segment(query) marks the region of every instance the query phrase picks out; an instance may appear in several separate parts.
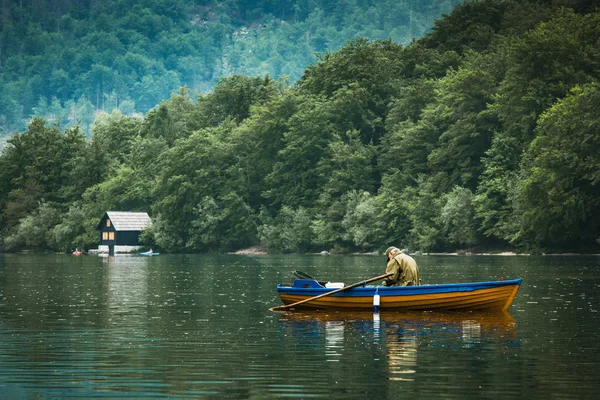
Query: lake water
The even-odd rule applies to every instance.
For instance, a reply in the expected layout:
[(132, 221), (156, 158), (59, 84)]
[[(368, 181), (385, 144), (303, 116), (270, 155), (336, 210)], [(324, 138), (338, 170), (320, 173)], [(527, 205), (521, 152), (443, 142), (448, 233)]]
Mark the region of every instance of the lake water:
[(600, 257), (416, 256), (424, 283), (469, 282), (523, 277), (524, 282), (508, 313), (335, 313), (273, 313), (267, 308), (281, 304), (276, 294), (276, 283), (290, 283), (293, 269), (303, 271), (319, 279), (352, 283), (382, 274), (385, 267), (383, 256), (263, 255), (259, 256), (217, 255), (177, 255), (108, 257), (59, 255), (0, 255), (0, 399), (136, 398), (277, 399), (283, 398), (372, 399), (423, 398), (470, 399), (524, 398), (531, 399), (568, 398), (595, 398), (600, 388), (599, 313)]

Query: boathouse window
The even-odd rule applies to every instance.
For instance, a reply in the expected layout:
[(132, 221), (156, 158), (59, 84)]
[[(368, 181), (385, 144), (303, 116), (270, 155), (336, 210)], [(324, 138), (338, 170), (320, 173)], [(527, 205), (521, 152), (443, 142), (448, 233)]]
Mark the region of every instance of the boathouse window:
[(114, 240), (114, 232), (108, 232), (109, 236), (109, 240)]
[(108, 240), (108, 232), (103, 232), (102, 235), (102, 239), (104, 240)]
[(107, 219), (106, 224), (107, 227), (110, 227), (111, 226), (111, 222), (110, 219)]

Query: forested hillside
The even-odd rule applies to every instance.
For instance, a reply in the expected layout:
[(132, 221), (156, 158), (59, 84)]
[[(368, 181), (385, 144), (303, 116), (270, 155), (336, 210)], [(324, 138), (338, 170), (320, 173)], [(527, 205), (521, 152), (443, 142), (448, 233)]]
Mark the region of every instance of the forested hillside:
[(183, 86), (201, 93), (211, 91), (221, 77), (236, 74), (251, 76), (289, 77), (293, 82), (299, 79), (308, 65), (316, 61), (315, 54), (340, 49), (348, 40), (358, 37), (393, 40), (400, 43), (408, 43), (414, 38), (420, 38), (443, 13), (448, 13), (460, 0), (229, 0), (60, 0), (5, 0), (0, 3), (0, 130), (0, 138), (24, 129), (33, 116), (40, 116), (53, 123), (60, 121), (62, 128), (78, 125), (87, 133), (98, 111), (120, 110), (125, 115), (144, 114)]
[(298, 83), (292, 86), (266, 76), (234, 75), (220, 80), (214, 90), (196, 97), (185, 87), (139, 119), (117, 111), (101, 115), (93, 125), (91, 141), (77, 125), (62, 132), (46, 120), (35, 118), (24, 132), (11, 138), (0, 158), (0, 225), (5, 250), (94, 248), (99, 241), (95, 226), (106, 210), (149, 211), (155, 224), (143, 234), (146, 244), (170, 252), (206, 252), (229, 251), (259, 244), (272, 251), (371, 251), (393, 245), (424, 251), (454, 251), (458, 249), (516, 249), (540, 252), (598, 252), (600, 232), (600, 89), (600, 13), (591, 2), (548, 2), (502, 0), (466, 2), (436, 23), (431, 33), (407, 45), (385, 40), (356, 39), (308, 66)]

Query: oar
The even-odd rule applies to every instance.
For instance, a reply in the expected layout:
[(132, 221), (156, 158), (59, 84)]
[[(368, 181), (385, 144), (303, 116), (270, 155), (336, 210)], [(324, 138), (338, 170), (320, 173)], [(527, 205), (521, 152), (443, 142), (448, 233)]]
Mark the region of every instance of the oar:
[(328, 292), (306, 299), (296, 302), (291, 304), (273, 307), (268, 310), (273, 311), (282, 311), (296, 306), (305, 303), (324, 297), (328, 296), (366, 284), (372, 282), (376, 281), (381, 280), (389, 276), (393, 275), (393, 273), (388, 273), (383, 275), (372, 278), (359, 282)]

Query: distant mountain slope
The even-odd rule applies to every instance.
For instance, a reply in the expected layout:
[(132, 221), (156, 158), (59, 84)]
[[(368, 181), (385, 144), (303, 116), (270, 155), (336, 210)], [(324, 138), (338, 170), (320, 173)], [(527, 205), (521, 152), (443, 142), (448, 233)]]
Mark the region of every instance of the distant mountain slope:
[(124, 114), (145, 113), (183, 85), (200, 92), (210, 91), (221, 77), (236, 74), (251, 76), (269, 75), (275, 78), (286, 75), (294, 82), (301, 77), (306, 67), (315, 62), (315, 54), (337, 50), (349, 40), (359, 37), (374, 39), (390, 39), (404, 44), (422, 36), (442, 14), (449, 13), (460, 0), (256, 0), (252, 1), (180, 0), (92, 0), (84, 2), (72, 0), (42, 0), (38, 1), (2, 2), (0, 13), (0, 138), (22, 130), (33, 115), (42, 116), (49, 121), (60, 122), (62, 127), (80, 124), (87, 132), (98, 110), (120, 109)]

